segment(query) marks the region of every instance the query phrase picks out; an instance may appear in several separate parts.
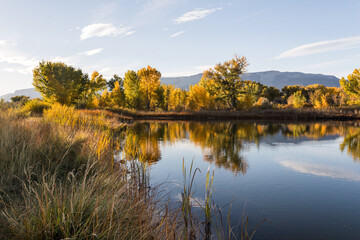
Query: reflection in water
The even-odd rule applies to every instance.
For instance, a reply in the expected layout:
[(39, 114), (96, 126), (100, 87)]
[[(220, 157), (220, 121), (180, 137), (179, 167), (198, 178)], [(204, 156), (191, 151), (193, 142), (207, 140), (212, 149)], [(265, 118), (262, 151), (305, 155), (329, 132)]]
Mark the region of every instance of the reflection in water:
[(341, 169), (321, 164), (317, 164), (305, 162), (295, 161), (284, 160), (278, 162), (283, 166), (291, 169), (297, 172), (315, 175), (316, 176), (321, 176), (335, 178), (344, 179), (354, 181), (360, 181), (360, 174), (343, 169)]
[(359, 161), (360, 163), (360, 129), (358, 128), (350, 127), (346, 129), (344, 136), (344, 140), (340, 147), (343, 152), (347, 147), (347, 150), (348, 154), (352, 156), (354, 160), (355, 161)]
[(160, 143), (165, 144), (172, 145), (181, 140), (186, 139), (202, 149), (205, 160), (223, 168), (230, 170), (235, 173), (240, 173), (245, 174), (249, 166), (242, 153), (251, 142), (259, 146), (261, 141), (266, 139), (272, 141), (272, 136), (279, 135), (292, 140), (294, 143), (309, 140), (317, 140), (326, 139), (326, 135), (337, 136), (344, 136), (344, 140), (340, 147), (342, 150), (347, 149), (348, 153), (352, 155), (354, 159), (360, 159), (360, 129), (356, 127), (345, 124), (304, 123), (298, 124), (281, 124), (267, 123), (245, 122), (140, 122), (133, 125), (127, 129), (123, 152), (125, 159), (137, 159), (153, 164), (161, 159)]

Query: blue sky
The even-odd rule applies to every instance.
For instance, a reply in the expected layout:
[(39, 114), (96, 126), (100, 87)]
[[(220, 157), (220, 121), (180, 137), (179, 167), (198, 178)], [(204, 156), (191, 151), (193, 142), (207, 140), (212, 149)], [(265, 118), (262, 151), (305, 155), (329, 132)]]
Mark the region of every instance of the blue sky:
[(217, 63), (231, 58), (236, 54), (247, 57), (249, 64), (248, 72), (272, 70), (330, 74), (340, 77), (345, 76), (360, 66), (360, 0), (344, 0), (340, 1), (328, 0), (297, 1), (293, 0), (124, 0), (111, 1), (97, 0), (30, 1), (26, 0), (8, 1), (0, 0), (0, 95), (24, 88), (32, 87), (32, 70), (40, 60), (62, 61), (90, 73), (96, 69), (107, 78), (116, 73), (122, 76), (128, 68), (136, 70), (149, 65), (160, 70), (163, 76), (181, 76), (199, 73)]

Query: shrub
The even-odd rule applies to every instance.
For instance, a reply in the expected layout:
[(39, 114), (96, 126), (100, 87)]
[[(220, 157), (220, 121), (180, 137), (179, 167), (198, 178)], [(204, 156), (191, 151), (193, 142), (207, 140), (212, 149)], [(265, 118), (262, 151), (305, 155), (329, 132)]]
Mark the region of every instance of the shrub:
[(29, 101), (21, 108), (21, 112), (26, 115), (40, 114), (44, 114), (43, 113), (45, 109), (49, 109), (51, 106), (50, 104), (38, 99), (32, 99), (34, 100)]

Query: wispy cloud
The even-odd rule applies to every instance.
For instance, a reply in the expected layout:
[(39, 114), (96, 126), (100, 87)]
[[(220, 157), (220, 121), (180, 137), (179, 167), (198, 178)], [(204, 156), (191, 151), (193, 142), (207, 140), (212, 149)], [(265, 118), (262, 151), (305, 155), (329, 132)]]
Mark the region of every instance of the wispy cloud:
[(98, 48), (96, 49), (95, 49), (79, 53), (78, 55), (82, 55), (89, 56), (95, 55), (103, 51), (103, 48)]
[(276, 57), (275, 58), (275, 59), (279, 59), (293, 57), (309, 55), (326, 52), (343, 50), (360, 47), (360, 36), (356, 36), (356, 37), (337, 39), (338, 40), (333, 40), (317, 42), (300, 46), (289, 50), (282, 53)]
[(174, 22), (174, 23), (178, 24), (196, 20), (204, 18), (212, 13), (222, 9), (223, 8), (215, 8), (211, 9), (203, 9), (205, 10), (198, 9), (188, 12), (185, 13), (179, 17), (173, 20)]
[(13, 72), (18, 72), (24, 74), (31, 74), (33, 68), (38, 64), (39, 60), (28, 56), (19, 50), (17, 48), (15, 43), (13, 43), (3, 40), (1, 40), (0, 47), (0, 63), (5, 63), (12, 66), (7, 67), (2, 69), (2, 71)]
[(98, 24), (93, 24), (85, 26), (81, 31), (81, 37), (80, 35), (81, 40), (84, 40), (90, 38), (96, 37), (115, 36), (123, 36), (132, 34), (134, 32), (131, 27), (127, 26), (121, 26), (117, 27), (110, 23), (96, 23)]
[(183, 34), (184, 33), (186, 32), (184, 31), (180, 31), (170, 36), (173, 38)]

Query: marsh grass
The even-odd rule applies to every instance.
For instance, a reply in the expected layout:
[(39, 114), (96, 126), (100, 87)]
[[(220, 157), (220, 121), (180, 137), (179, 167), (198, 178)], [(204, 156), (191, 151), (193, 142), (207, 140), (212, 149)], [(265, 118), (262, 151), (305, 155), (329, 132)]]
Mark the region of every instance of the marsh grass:
[[(146, 166), (134, 163), (127, 166), (113, 161), (113, 154), (116, 145), (111, 134), (98, 123), (74, 120), (78, 115), (65, 107), (59, 107), (50, 111), (60, 111), (44, 118), (19, 118), (12, 112), (0, 112), (0, 224), (0, 239), (166, 239), (173, 239), (177, 239), (179, 224), (174, 218), (175, 214), (169, 209), (163, 214), (165, 206), (159, 206), (155, 198), (149, 192)], [(52, 117), (60, 116), (67, 113), (60, 122), (56, 122)]]

